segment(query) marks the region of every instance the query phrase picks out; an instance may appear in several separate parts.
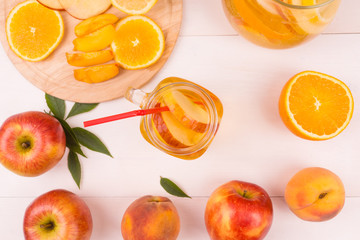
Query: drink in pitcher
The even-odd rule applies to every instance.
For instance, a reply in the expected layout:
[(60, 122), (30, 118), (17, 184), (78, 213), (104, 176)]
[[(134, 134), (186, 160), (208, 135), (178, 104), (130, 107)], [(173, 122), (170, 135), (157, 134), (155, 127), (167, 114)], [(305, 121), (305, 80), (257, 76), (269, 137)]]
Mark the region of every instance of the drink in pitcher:
[(173, 77), (162, 80), (155, 89), (150, 93), (145, 93), (137, 89), (129, 89), (125, 96), (128, 100), (138, 105), (143, 109), (149, 109), (161, 107), (168, 107), (169, 110), (149, 115), (143, 116), (141, 120), (140, 130), (144, 138), (155, 147), (173, 156), (183, 159), (189, 160), (198, 158), (204, 153), (213, 139), (218, 129), (223, 113), (223, 108), (221, 102), (214, 94), (200, 86), (184, 79)]
[(314, 37), (323, 31), (326, 26), (333, 20), (339, 6), (341, 0), (222, 0), (224, 10), (228, 19), (236, 31), (252, 42), (265, 47), (272, 48), (287, 48), (295, 46)]

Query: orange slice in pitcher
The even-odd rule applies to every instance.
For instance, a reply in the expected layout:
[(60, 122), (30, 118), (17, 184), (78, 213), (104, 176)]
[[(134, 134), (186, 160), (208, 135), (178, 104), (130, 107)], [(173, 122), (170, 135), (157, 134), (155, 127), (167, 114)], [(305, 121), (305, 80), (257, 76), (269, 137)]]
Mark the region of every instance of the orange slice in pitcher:
[(25, 60), (30, 61), (39, 61), (44, 59), (50, 55), (56, 48), (62, 40), (64, 33), (64, 25), (63, 20), (59, 12), (48, 8), (44, 6), (35, 0), (28, 0), (21, 3), (12, 9), (7, 18), (6, 23), (6, 34), (9, 45), (16, 55)]
[[(309, 7), (308, 9), (293, 9), (288, 12), (294, 17), (296, 22), (301, 29), (306, 32), (312, 34), (310, 33), (316, 34), (320, 33), (325, 26), (332, 21), (335, 15), (339, 5), (339, 3), (330, 3), (329, 6), (319, 7), (313, 8)], [(317, 5), (322, 2), (318, 0), (287, 0), (289, 4), (301, 6), (312, 6)]]
[(337, 79), (326, 74), (310, 71), (305, 71), (296, 75), (289, 80), (282, 90), (279, 102), (279, 109), (281, 118), (287, 127), (296, 135), (305, 139), (314, 140), (326, 140), (334, 137), (344, 130), (349, 123), (352, 116), (354, 103), (352, 95), (349, 89), (344, 83)]
[(124, 18), (117, 24), (116, 29), (115, 38), (111, 45), (113, 51), (115, 56), (115, 61), (121, 65), (124, 69), (140, 69), (148, 67), (158, 61), (162, 55), (165, 47), (165, 41), (163, 33), (159, 26), (149, 18), (144, 16), (130, 16), (125, 18)]
[(156, 4), (157, 0), (130, 0), (132, 1), (126, 0), (111, 0), (113, 6), (117, 8), (121, 11), (131, 15), (135, 15), (144, 14), (146, 13)]
[[(230, 0), (229, 5), (233, 8), (247, 25), (255, 31), (269, 39), (280, 40), (292, 39), (296, 37), (295, 33), (288, 28), (284, 23), (284, 19), (278, 14), (274, 14), (270, 12), (256, 1), (250, 1), (240, 0), (236, 1), (234, 0)], [(271, 18), (271, 24), (268, 23)]]

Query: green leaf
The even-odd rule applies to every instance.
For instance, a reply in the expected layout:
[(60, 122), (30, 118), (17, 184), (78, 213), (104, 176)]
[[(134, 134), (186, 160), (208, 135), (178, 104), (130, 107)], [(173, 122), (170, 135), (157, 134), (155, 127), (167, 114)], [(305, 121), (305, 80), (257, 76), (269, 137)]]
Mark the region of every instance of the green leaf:
[(79, 154), (85, 157), (87, 156), (82, 152), (81, 147), (78, 140), (75, 135), (72, 128), (71, 128), (65, 120), (61, 119), (56, 117), (58, 121), (59, 121), (63, 128), (66, 136), (66, 145), (69, 149), (69, 150)]
[(72, 151), (69, 151), (68, 158), (68, 168), (71, 174), (79, 189), (80, 189), (81, 173), (81, 165), (78, 157), (76, 153)]
[(51, 111), (57, 118), (64, 119), (65, 113), (65, 101), (61, 99), (55, 97), (48, 94), (45, 94), (46, 102), (48, 106)]
[(78, 127), (72, 129), (74, 133), (80, 144), (86, 147), (91, 150), (105, 154), (111, 157), (113, 157), (107, 148), (97, 136), (90, 132), (82, 128)]
[(166, 178), (160, 177), (160, 184), (164, 189), (167, 192), (172, 195), (179, 197), (183, 197), (192, 198), (189, 196), (173, 182), (170, 179)]
[(95, 108), (99, 103), (90, 104), (84, 103), (75, 103), (69, 113), (66, 119), (67, 119), (73, 116), (83, 113), (88, 112)]

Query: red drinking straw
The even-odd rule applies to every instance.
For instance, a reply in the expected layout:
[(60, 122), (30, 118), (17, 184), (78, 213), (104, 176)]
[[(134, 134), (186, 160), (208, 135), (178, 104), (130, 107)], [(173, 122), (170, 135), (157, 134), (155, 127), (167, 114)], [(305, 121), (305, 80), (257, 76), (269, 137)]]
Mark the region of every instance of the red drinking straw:
[(141, 110), (136, 110), (128, 112), (110, 116), (92, 120), (86, 121), (83, 123), (85, 128), (91, 126), (105, 123), (122, 119), (138, 116), (143, 116), (145, 115), (157, 113), (165, 111), (169, 111), (169, 109), (166, 105), (165, 107), (161, 107), (149, 109)]

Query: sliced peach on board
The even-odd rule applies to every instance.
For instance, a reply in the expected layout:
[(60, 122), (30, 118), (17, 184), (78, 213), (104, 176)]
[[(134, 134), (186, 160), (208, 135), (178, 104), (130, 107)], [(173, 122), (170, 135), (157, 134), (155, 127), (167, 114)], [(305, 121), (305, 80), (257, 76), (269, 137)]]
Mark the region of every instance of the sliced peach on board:
[(114, 77), (119, 74), (119, 68), (117, 64), (104, 64), (106, 65), (101, 65), (84, 68), (74, 70), (74, 76), (76, 80), (88, 83), (99, 83), (110, 79)]
[(36, 0), (40, 3), (46, 7), (47, 7), (54, 10), (62, 10), (64, 9), (62, 5), (60, 4), (59, 0)]
[[(172, 146), (177, 147), (187, 147), (192, 146), (200, 142), (204, 135), (203, 133), (199, 133), (192, 130), (186, 127), (179, 122), (170, 111), (162, 112), (153, 119), (156, 128), (159, 134), (166, 143)], [(161, 107), (165, 106), (164, 104), (160, 104)]]
[(111, 61), (114, 57), (111, 50), (102, 50), (100, 51), (84, 53), (66, 53), (66, 55), (67, 61), (70, 65), (78, 67), (84, 67), (101, 64)]
[(115, 29), (113, 25), (107, 25), (94, 32), (89, 34), (82, 37), (76, 38), (73, 42), (75, 51), (89, 52), (98, 51), (104, 49), (109, 46), (114, 39), (115, 33)]
[(69, 14), (75, 18), (80, 19), (86, 19), (91, 17), (96, 16), (104, 12), (111, 7), (111, 0), (59, 0), (59, 1), (63, 7)]
[(118, 17), (113, 14), (100, 14), (102, 15), (95, 16), (87, 19), (81, 22), (77, 25), (75, 27), (75, 34), (77, 37), (81, 37), (96, 31), (97, 30), (107, 25), (116, 23), (119, 20)]
[(170, 92), (164, 96), (164, 100), (165, 104), (169, 107), (170, 111), (177, 120), (183, 125), (188, 128), (197, 132), (201, 132), (201, 133), (205, 132), (208, 126), (210, 119), (209, 113), (203, 108), (200, 104), (196, 103), (180, 91), (175, 90)]

